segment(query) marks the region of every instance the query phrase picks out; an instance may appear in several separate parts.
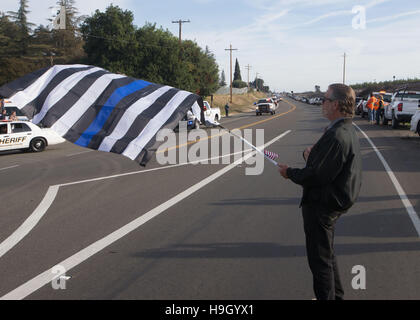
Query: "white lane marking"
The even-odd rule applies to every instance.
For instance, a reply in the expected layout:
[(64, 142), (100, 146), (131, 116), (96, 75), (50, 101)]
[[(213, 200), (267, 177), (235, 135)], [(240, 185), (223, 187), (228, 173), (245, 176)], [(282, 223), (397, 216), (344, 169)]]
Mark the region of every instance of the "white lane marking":
[(85, 150), (87, 151), (83, 151), (67, 155), (65, 156), (68, 157), (69, 157), (82, 154), (92, 152), (96, 150)]
[(0, 171), (13, 168), (17, 167), (20, 165), (16, 165), (7, 167), (3, 168), (0, 168)]
[(401, 200), (404, 205), (413, 224), (416, 230), (419, 237), (420, 237), (420, 221), (419, 217), (413, 207), (406, 194), (404, 190), (398, 181), (395, 175), (386, 161), (380, 152), (371, 140), (364, 131), (360, 129), (357, 125), (353, 123), (361, 132), (365, 137), (371, 145), (374, 150), (381, 161), (393, 184)]
[(156, 168), (108, 176), (83, 180), (50, 186), (40, 205), (36, 209), (15, 232), (1, 243), (0, 244), (0, 258), (11, 249), (19, 242), (35, 227), (54, 201), (60, 187), (73, 185), (109, 179), (132, 175), (167, 169), (192, 164), (196, 164), (202, 161), (211, 161), (218, 158), (222, 158), (251, 151), (251, 149), (247, 149), (242, 151), (216, 157), (200, 160)]
[[(85, 248), (63, 261), (56, 264), (64, 267), (67, 272), (83, 262), (113, 243), (127, 235), (147, 222), (194, 193), (213, 181), (234, 168), (248, 158), (255, 154), (255, 151), (242, 157), (236, 161), (213, 174), (158, 206), (117, 230)], [(52, 281), (53, 275), (50, 268), (22, 285), (1, 297), (0, 300), (21, 300)], [(264, 145), (258, 147), (263, 148), (267, 147), (273, 143), (287, 135), (292, 130), (289, 130), (276, 137)]]
[(61, 184), (57, 185), (60, 187), (91, 182), (98, 181), (115, 178), (132, 175), (162, 170), (193, 164), (197, 164), (203, 161), (207, 161), (209, 162), (215, 159), (223, 158), (242, 153), (244, 153), (252, 151), (252, 149), (245, 149), (245, 150), (220, 156), (210, 158), (201, 160), (198, 160), (190, 162), (186, 162), (178, 164), (161, 167), (145, 170), (131, 172), (120, 174), (109, 176), (94, 178)]
[(57, 194), (59, 187), (57, 186), (50, 186), (42, 201), (34, 211), (14, 233), (6, 239), (0, 244), (0, 258), (13, 247), (28, 234), (43, 216), (49, 208), (53, 202)]

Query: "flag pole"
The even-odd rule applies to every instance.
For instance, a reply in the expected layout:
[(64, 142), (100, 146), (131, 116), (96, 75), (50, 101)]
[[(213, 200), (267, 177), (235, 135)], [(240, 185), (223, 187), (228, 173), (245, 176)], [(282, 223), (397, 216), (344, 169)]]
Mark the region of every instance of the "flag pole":
[(228, 129), (219, 124), (218, 126), (223, 129), (227, 131), (232, 135), (242, 140), (243, 141), (253, 149), (262, 155), (265, 159), (269, 161), (276, 166), (278, 166), (278, 163), (272, 159), (270, 158), (263, 152), (255, 146), (242, 137), (232, 132)]

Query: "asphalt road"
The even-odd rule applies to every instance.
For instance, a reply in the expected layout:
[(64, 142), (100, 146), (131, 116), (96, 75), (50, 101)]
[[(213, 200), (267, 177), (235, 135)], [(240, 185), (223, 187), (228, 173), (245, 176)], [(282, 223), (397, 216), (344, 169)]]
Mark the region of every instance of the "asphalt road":
[[(0, 156), (0, 297), (34, 299), (223, 299), (307, 300), (313, 298), (311, 274), (306, 260), (302, 219), (299, 207), (301, 188), (282, 178), (272, 164), (266, 161), (261, 175), (246, 175), (247, 164), (191, 164), (175, 166), (161, 166), (154, 158), (145, 169), (123, 156), (84, 149), (68, 143), (49, 147), (42, 153), (14, 152)], [(336, 226), (335, 246), (346, 299), (420, 299), (420, 254), (420, 236), (414, 225), (420, 213), (419, 189), (420, 138), (405, 129), (398, 130), (368, 124), (366, 120), (356, 117), (355, 122), (371, 140), (393, 172), (389, 174), (367, 138), (359, 131), (363, 157), (363, 184), (359, 200), (350, 211), (341, 217)], [(312, 106), (293, 101), (280, 103), (276, 114), (257, 117), (251, 113), (223, 119), (222, 124), (229, 129), (264, 129), (264, 142), (277, 138), (267, 149), (280, 154), (280, 162), (297, 167), (303, 166), (302, 150), (316, 142), (329, 122), (321, 117), (320, 106)], [(366, 269), (366, 289), (352, 289), (353, 267), (360, 265)], [(57, 265), (67, 266), (65, 289), (54, 289), (52, 268)], [(21, 226), (33, 213), (44, 213), (25, 231)], [(404, 205), (394, 183), (401, 185), (399, 193), (408, 197)], [(11, 246), (12, 235), (22, 236)]]

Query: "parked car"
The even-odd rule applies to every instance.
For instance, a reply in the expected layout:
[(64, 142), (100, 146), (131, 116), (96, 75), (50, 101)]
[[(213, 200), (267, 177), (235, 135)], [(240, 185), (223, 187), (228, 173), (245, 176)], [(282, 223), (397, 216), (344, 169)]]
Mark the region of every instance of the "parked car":
[(275, 112), (276, 108), (274, 102), (270, 99), (272, 98), (268, 98), (266, 99), (261, 99), (254, 103), (255, 106), (256, 104), (256, 115), (258, 116), (263, 114), (261, 113), (271, 113), (272, 115), (276, 113)]
[(419, 106), (420, 92), (416, 91), (411, 91), (401, 90), (396, 92), (395, 92), (391, 99), (391, 102), (384, 107), (384, 113), (383, 124), (385, 125), (389, 123), (387, 122), (391, 120), (392, 128), (398, 128), (400, 123), (410, 123), (412, 117), (416, 112)]
[(209, 101), (204, 101), (204, 112), (205, 120), (212, 122), (212, 123), (217, 122), (221, 119), (221, 115), (220, 108), (212, 108), (208, 102)]
[[(187, 126), (187, 130), (198, 129), (200, 128), (200, 122), (191, 110), (188, 110), (186, 115), (180, 120), (186, 122)], [(174, 130), (176, 132), (180, 131), (179, 130), (179, 123)], [(182, 129), (182, 126), (181, 127)]]
[(420, 137), (420, 105), (419, 108), (413, 116), (411, 120), (411, 123), (410, 130), (414, 132), (419, 134)]
[(59, 144), (65, 141), (64, 139), (51, 129), (47, 128), (41, 128), (29, 121), (0, 121), (0, 151), (23, 149), (28, 149), (34, 152), (41, 152), (49, 145)]
[(361, 99), (357, 104), (356, 102), (355, 113), (357, 115), (361, 115), (362, 119), (364, 117), (363, 110), (363, 106), (366, 102), (366, 100)]

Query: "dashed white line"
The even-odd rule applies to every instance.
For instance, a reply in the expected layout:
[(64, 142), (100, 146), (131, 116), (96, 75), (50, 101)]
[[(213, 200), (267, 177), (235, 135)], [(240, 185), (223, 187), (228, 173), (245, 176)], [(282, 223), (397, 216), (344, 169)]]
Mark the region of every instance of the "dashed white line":
[(20, 166), (18, 165), (13, 165), (15, 166), (3, 167), (5, 168), (0, 168), (0, 171), (9, 169), (14, 168)]
[(69, 157), (82, 154), (94, 151), (96, 150), (85, 150), (87, 151), (83, 151), (67, 155), (65, 156), (68, 157)]

